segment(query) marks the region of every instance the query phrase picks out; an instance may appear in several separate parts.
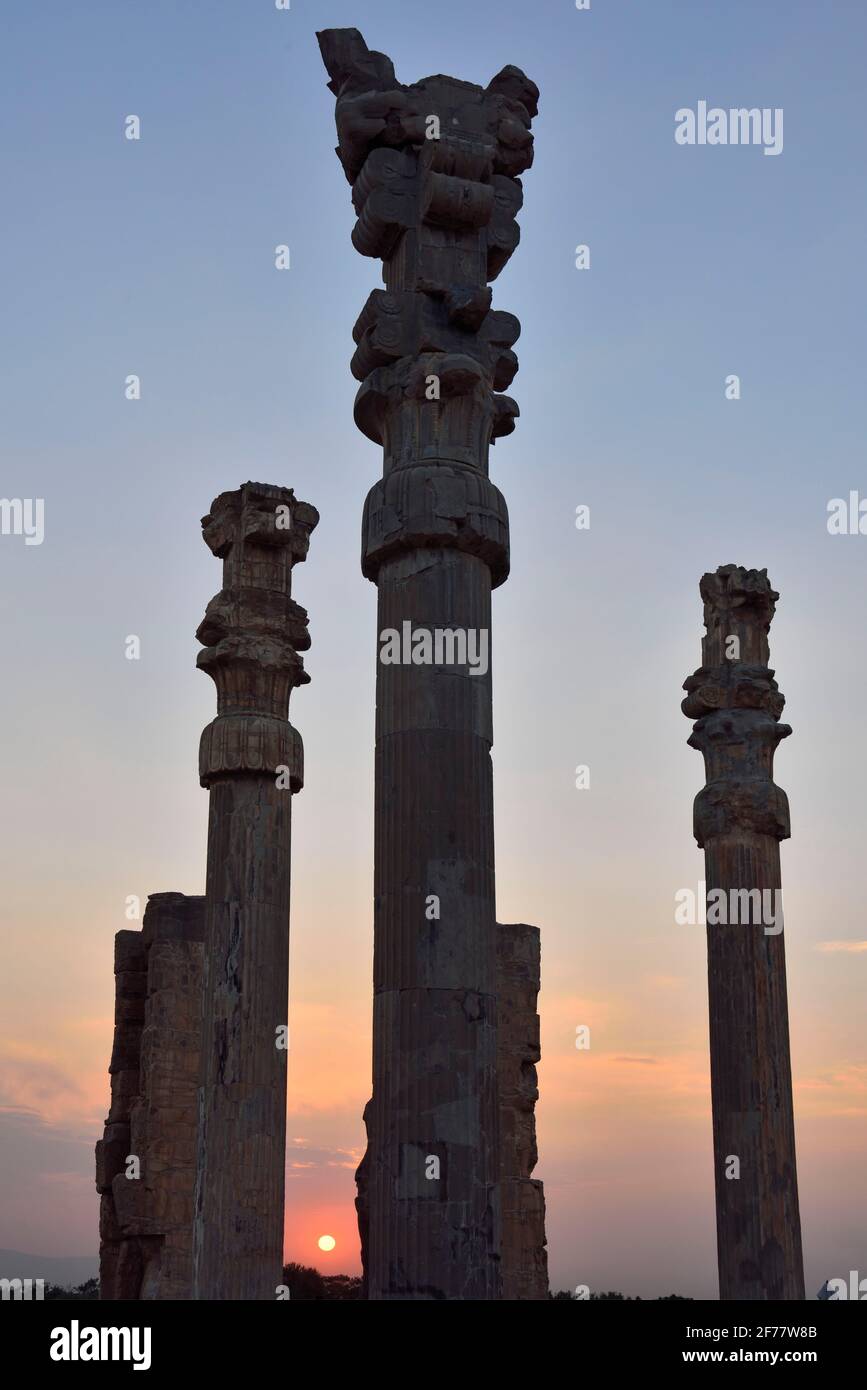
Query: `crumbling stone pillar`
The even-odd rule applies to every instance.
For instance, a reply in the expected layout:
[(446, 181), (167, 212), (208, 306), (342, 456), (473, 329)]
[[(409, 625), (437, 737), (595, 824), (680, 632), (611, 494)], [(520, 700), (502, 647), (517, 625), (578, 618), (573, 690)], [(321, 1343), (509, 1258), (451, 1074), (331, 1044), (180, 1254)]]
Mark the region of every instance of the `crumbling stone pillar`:
[(488, 477), (488, 444), (513, 429), (518, 406), (503, 392), (516, 372), (517, 318), (491, 309), (490, 286), (519, 241), (520, 175), (532, 162), (531, 118), (536, 114), (538, 89), (518, 68), (506, 67), (485, 87), (439, 75), (408, 86), (397, 82), (390, 59), (368, 49), (357, 29), (342, 29), (317, 35), (336, 101), (337, 147), (358, 218), (351, 238), (359, 253), (382, 260), (385, 289), (372, 291), (355, 327), (356, 424), (384, 452), (383, 477), (368, 494), (363, 521), (362, 571), (378, 588), (378, 631), (413, 643), (414, 654), (378, 664), (376, 721), (373, 1095), (365, 1113), (369, 1147), (359, 1173), (358, 1204), (367, 1295), (372, 1300), (491, 1300), (500, 1297), (500, 1244), (491, 683), (490, 660), (471, 666), (466, 649), (423, 647), (438, 632), (469, 634), (489, 652), (491, 591), (509, 575), (509, 540), (506, 502)]
[(538, 1159), (534, 1112), (538, 1094), (536, 1065), (540, 1059), (539, 1020), (536, 1008), (540, 982), (540, 933), (537, 927), (519, 924), (497, 926), (497, 973), (500, 1175), (502, 1230), (502, 1299), (511, 1301), (548, 1300), (548, 1283), (543, 1184), (531, 1176)]
[(707, 783), (694, 802), (695, 839), (705, 852), (712, 1101), (720, 1299), (750, 1301), (804, 1300), (804, 1281), (796, 1168), (784, 942), (777, 892), (781, 887), (779, 842), (790, 835), (787, 795), (773, 782), (773, 752), (791, 728), (777, 721), (785, 703), (769, 668), (768, 632), (779, 595), (771, 588), (766, 572), (726, 565), (701, 579), (705, 627), (701, 668), (685, 682), (684, 714), (697, 721), (688, 743), (703, 752)]
[(140, 931), (124, 930), (116, 934), (114, 947), (115, 1011), (114, 1037), (109, 1070), (111, 1081), (111, 1101), (102, 1139), (96, 1143), (96, 1184), (100, 1197), (100, 1297), (104, 1300), (136, 1299), (140, 1297), (143, 1270), (141, 1252), (135, 1239), (121, 1228), (113, 1193), (114, 1180), (123, 1182), (126, 1160), (131, 1151), (130, 1136), (130, 1109), (140, 1087), (140, 1051), (147, 987), (147, 966), (145, 945)]
[[(100, 1289), (103, 1300), (181, 1300), (191, 1298), (192, 1213), (195, 1176), (196, 1100), (200, 1054), (204, 898), (165, 892), (149, 897), (141, 932), (124, 930), (115, 936), (115, 1038), (110, 1068), (112, 1101), (103, 1139), (97, 1145), (97, 1187), (101, 1194), (100, 1241)], [(138, 1176), (128, 1176), (128, 1159), (137, 1160)]]
[(249, 482), (236, 491), (220, 494), (202, 523), (205, 542), (223, 562), (223, 589), (210, 603), (196, 636), (205, 646), (196, 663), (214, 679), (218, 695), (218, 716), (203, 732), (200, 748), (200, 782), (210, 791), (203, 996), (203, 1028), (193, 1260), (194, 1296), (200, 1300), (272, 1300), (282, 1275), (285, 1152), (291, 818), (291, 796), (303, 786), (302, 738), (286, 719), (291, 689), (308, 681), (299, 653), (310, 646), (306, 611), (290, 598), (293, 564), (305, 559), (318, 512), (287, 489)]

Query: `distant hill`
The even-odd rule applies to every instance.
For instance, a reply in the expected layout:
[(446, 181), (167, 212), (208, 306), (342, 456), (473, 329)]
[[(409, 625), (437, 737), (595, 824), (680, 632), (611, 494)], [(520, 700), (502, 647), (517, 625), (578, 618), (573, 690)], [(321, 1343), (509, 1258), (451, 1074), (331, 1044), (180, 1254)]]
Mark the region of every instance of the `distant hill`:
[(0, 1278), (43, 1278), (49, 1283), (75, 1288), (90, 1278), (97, 1277), (99, 1262), (97, 1255), (89, 1256), (54, 1257), (41, 1256), (0, 1248)]

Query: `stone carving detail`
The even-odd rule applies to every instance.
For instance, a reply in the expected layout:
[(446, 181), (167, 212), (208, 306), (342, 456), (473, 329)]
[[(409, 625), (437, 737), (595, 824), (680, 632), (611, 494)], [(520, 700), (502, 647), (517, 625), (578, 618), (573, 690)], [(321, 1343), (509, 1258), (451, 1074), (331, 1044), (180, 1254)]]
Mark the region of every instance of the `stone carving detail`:
[[(193, 1195), (195, 1179), (196, 1099), (200, 1054), (204, 898), (165, 893), (149, 897), (141, 931), (123, 930), (115, 936), (115, 1034), (111, 1062), (111, 1107), (102, 1140), (96, 1146), (96, 1182), (100, 1195), (100, 1290), (102, 1300), (179, 1300), (190, 1299)], [(140, 1177), (127, 1177), (127, 1159), (133, 1154), (140, 1163)]]
[[(485, 88), (440, 74), (402, 85), (386, 55), (369, 50), (357, 30), (344, 28), (317, 35), (336, 103), (337, 153), (350, 185), (357, 221), (351, 238), (359, 253), (382, 260), (384, 288), (372, 291), (354, 327), (355, 420), (361, 432), (383, 448), (383, 477), (367, 494), (362, 532), (362, 572), (378, 586), (378, 631), (402, 630), (405, 624), (490, 633), (491, 592), (509, 573), (509, 523), (505, 500), (488, 476), (489, 445), (513, 430), (519, 407), (505, 392), (516, 373), (519, 324), (513, 314), (493, 309), (490, 285), (517, 246), (522, 173), (531, 166), (538, 89), (518, 68), (506, 67)], [(369, 1147), (358, 1172), (358, 1210), (367, 1295), (372, 1300), (473, 1299), (532, 1297), (544, 1281), (544, 1203), (526, 1165), (501, 1171), (498, 1068), (515, 1060), (497, 1044), (497, 933), (494, 902), (490, 671), (470, 679), (467, 666), (387, 666), (379, 663), (377, 681), (373, 1096), (364, 1113)], [(501, 1210), (510, 1234), (503, 1245)], [(503, 1275), (501, 1255), (515, 1264)]]
[(434, 464), (398, 470), (373, 486), (366, 500), (363, 519), (362, 572), (375, 583), (382, 563), (408, 550), (447, 546), (475, 556), (490, 569), (492, 587), (507, 578), (509, 562), (508, 516), (503, 496), (487, 478), (446, 464)]
[[(704, 754), (707, 783), (694, 804), (695, 838), (705, 852), (705, 878), (709, 895), (721, 893), (729, 904), (735, 894), (762, 902), (762, 912), (745, 924), (732, 913), (707, 928), (711, 1071), (720, 1299), (727, 1300), (804, 1300), (804, 1284), (795, 1149), (779, 844), (790, 832), (787, 796), (773, 781), (774, 752), (791, 728), (777, 721), (785, 703), (769, 666), (768, 632), (779, 595), (771, 588), (766, 572), (726, 565), (701, 579), (705, 624), (701, 666), (685, 683), (684, 715), (696, 720), (689, 744)], [(765, 915), (765, 901), (772, 905), (770, 922)]]
[[(700, 587), (704, 603), (706, 635), (703, 641), (703, 665), (683, 684), (688, 693), (682, 704), (683, 713), (697, 720), (688, 744), (704, 753), (707, 785), (695, 800), (694, 833), (701, 848), (709, 837), (740, 829), (783, 839), (790, 835), (788, 802), (785, 793), (773, 783), (773, 758), (778, 743), (792, 733), (789, 725), (777, 723), (785, 702), (768, 664), (768, 632), (779, 595), (771, 589), (765, 571), (744, 570), (731, 564), (703, 577)], [(730, 659), (727, 649), (738, 654)]]
[(513, 429), (518, 406), (500, 393), (510, 384), (518, 365), (512, 347), (521, 330), (515, 315), (491, 309), (490, 281), (497, 276), (518, 244), (519, 232), (515, 218), (524, 197), (519, 177), (533, 163), (532, 117), (537, 114), (538, 89), (518, 68), (507, 67), (484, 88), (439, 75), (408, 86), (397, 83), (391, 62), (384, 55), (371, 53), (356, 30), (324, 30), (318, 37), (337, 103), (338, 155), (349, 182), (358, 219), (352, 238), (357, 251), (384, 260), (385, 290), (373, 290), (354, 328), (353, 373), (361, 382), (354, 412), (359, 429), (385, 448), (384, 471), (429, 459), (459, 463), (487, 474), (488, 443)]

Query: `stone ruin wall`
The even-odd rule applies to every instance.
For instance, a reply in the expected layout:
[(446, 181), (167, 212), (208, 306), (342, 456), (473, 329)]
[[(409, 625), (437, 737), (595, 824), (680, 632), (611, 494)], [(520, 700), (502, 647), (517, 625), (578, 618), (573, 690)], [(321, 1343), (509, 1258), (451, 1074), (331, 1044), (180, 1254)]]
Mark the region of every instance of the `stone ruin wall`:
[[(204, 898), (166, 892), (149, 897), (141, 931), (123, 930), (115, 935), (115, 1032), (110, 1067), (112, 1103), (102, 1139), (96, 1146), (97, 1189), (100, 1193), (100, 1287), (102, 1300), (182, 1300), (190, 1298), (197, 1099), (200, 1060)], [(137, 1155), (142, 1173), (137, 1180), (126, 1176), (127, 1156)]]
[(531, 1176), (538, 1160), (534, 1108), (539, 1095), (536, 1066), (540, 1058), (540, 1021), (536, 1010), (540, 981), (540, 931), (535, 927), (522, 924), (497, 925), (497, 980), (501, 1239), (502, 1300), (507, 1301), (547, 1300), (548, 1282), (543, 1183)]
[[(97, 1144), (97, 1185), (100, 1195), (100, 1279), (102, 1300), (188, 1299), (190, 1295), (193, 1194), (195, 1182), (196, 1095), (200, 1060), (204, 898), (167, 893), (150, 896), (141, 931), (119, 931), (115, 938), (115, 1029), (111, 1063), (111, 1107), (102, 1141)], [(543, 1184), (531, 1176), (537, 1161), (534, 1109), (538, 1094), (536, 1066), (540, 1056), (537, 999), (540, 983), (540, 944), (538, 928), (520, 924), (498, 926), (498, 980), (500, 1124), (500, 1178), (502, 1225), (502, 1300), (545, 1300), (548, 1294)], [(141, 1159), (141, 1179), (126, 1178), (126, 1159), (132, 1153)], [(364, 1185), (359, 1182), (359, 1205), (363, 1207)]]
[[(535, 1124), (535, 1105), (539, 1095), (536, 1066), (540, 1059), (540, 1022), (537, 1010), (541, 966), (540, 929), (524, 924), (497, 925), (497, 987), (501, 1254), (501, 1300), (506, 1301), (539, 1301), (548, 1299), (548, 1277), (543, 1183), (531, 1176), (538, 1159)], [(356, 1174), (357, 1190), (356, 1206), (362, 1245), (362, 1263), (366, 1270), (368, 1237), (368, 1157), (366, 1153)], [(365, 1109), (365, 1124), (369, 1119), (369, 1109)]]

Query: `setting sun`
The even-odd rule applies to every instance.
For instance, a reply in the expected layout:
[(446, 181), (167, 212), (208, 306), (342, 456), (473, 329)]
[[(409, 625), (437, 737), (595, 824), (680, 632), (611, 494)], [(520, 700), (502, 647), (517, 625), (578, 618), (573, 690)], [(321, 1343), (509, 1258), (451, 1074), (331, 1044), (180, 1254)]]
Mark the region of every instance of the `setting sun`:
[(328, 1252), (332, 1251), (336, 1245), (336, 1241), (334, 1237), (330, 1235), (322, 1235), (317, 1242), (320, 1250)]

